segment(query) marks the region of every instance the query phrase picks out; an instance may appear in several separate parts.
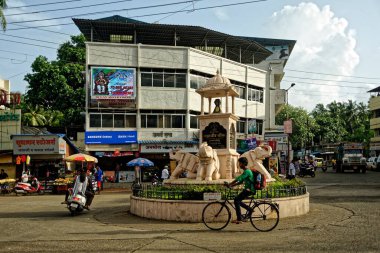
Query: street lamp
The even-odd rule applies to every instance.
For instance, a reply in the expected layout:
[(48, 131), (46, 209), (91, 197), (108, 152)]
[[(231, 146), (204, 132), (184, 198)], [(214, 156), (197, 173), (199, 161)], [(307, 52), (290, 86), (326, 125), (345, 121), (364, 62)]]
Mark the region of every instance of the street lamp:
[(288, 105), (288, 91), (297, 84), (294, 83), (293, 82), (289, 88), (285, 89), (286, 95), (286, 105)]
[[(288, 171), (290, 163), (290, 147), (289, 138), (292, 131), (293, 130), (287, 132), (288, 137), (287, 135), (287, 167), (286, 165), (287, 171)], [(295, 86), (295, 83), (292, 83), (290, 87), (286, 89), (285, 88), (286, 96), (286, 105), (288, 105), (288, 92), (291, 88)], [(288, 107), (287, 110), (286, 116), (287, 120), (286, 119), (287, 124), (292, 124), (292, 122), (289, 122), (288, 111)], [(293, 126), (290, 126), (290, 130), (292, 127)]]

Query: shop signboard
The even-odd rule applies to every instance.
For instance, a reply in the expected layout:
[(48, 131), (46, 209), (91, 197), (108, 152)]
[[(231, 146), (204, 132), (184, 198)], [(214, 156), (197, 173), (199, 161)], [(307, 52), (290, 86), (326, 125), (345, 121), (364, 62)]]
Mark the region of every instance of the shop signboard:
[(34, 154), (66, 154), (66, 142), (60, 137), (56, 135), (12, 135), (13, 148), (13, 152), (15, 155)]
[(272, 53), (273, 54), (266, 58), (266, 60), (285, 60), (289, 58), (289, 46), (287, 45), (281, 45), (277, 46), (266, 46), (265, 48), (271, 51)]
[(137, 131), (86, 131), (85, 134), (85, 144), (130, 144), (137, 143)]
[(141, 144), (141, 153), (168, 153), (172, 151), (181, 150), (185, 152), (193, 153), (197, 153), (199, 148), (198, 149), (199, 144), (190, 144), (186, 143), (178, 144), (168, 144), (161, 143), (157, 144)]

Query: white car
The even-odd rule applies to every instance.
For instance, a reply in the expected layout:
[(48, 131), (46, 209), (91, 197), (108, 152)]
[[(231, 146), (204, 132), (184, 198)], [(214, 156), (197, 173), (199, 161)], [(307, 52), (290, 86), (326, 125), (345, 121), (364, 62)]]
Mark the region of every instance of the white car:
[(368, 170), (376, 170), (377, 163), (377, 159), (379, 158), (376, 157), (372, 157), (368, 158), (366, 163), (367, 169)]

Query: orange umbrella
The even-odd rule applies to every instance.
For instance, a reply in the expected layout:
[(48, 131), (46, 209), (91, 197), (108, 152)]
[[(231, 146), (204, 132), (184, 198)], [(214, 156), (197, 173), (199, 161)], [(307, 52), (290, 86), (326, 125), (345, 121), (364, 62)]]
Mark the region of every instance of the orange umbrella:
[(66, 157), (64, 160), (68, 162), (92, 162), (97, 163), (98, 161), (98, 159), (97, 158), (86, 154), (81, 153), (77, 153), (79, 154), (76, 154)]

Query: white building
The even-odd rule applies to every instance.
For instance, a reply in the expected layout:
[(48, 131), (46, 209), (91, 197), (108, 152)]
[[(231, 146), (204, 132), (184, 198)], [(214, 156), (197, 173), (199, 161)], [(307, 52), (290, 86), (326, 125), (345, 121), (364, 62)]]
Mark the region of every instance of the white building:
[[(275, 95), (270, 93), (270, 89), (279, 89), (279, 83), (283, 75), (282, 69), (287, 59), (276, 59), (264, 62), (273, 52), (257, 42), (257, 38), (247, 38), (225, 34), (200, 27), (173, 25), (149, 24), (116, 16), (98, 20), (73, 19), (86, 38), (86, 99), (86, 150), (92, 152), (109, 167), (117, 163), (123, 163), (131, 159), (128, 155), (140, 155), (154, 160), (161, 167), (169, 162), (167, 154), (171, 149), (181, 148), (197, 153), (199, 132), (197, 117), (201, 111), (201, 97), (195, 91), (219, 71), (221, 75), (228, 78), (240, 94), (235, 103), (235, 114), (240, 118), (237, 125), (237, 138), (242, 140), (254, 134), (259, 139), (264, 140), (264, 122), (268, 121), (268, 128), (274, 127)], [(266, 45), (277, 46), (280, 40), (265, 39)], [(287, 43), (288, 55), (294, 45), (295, 41), (282, 41)], [(252, 123), (256, 125), (255, 133), (250, 132)], [(107, 82), (100, 78), (101, 74), (106, 76)], [(225, 98), (221, 97), (223, 109), (225, 105)], [(269, 101), (274, 105), (268, 108)]]

